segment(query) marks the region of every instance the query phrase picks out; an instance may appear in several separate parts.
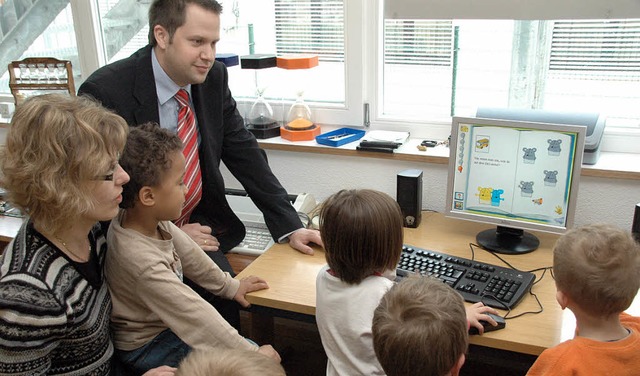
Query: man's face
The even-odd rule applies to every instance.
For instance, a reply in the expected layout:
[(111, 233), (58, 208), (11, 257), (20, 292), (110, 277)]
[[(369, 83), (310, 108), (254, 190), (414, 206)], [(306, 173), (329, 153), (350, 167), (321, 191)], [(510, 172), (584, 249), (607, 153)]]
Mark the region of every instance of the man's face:
[(176, 30), (171, 41), (167, 32), (162, 26), (155, 26), (154, 33), (157, 41), (156, 54), (159, 62), (164, 70), (177, 85), (182, 86), (189, 84), (196, 84), (204, 82), (207, 74), (215, 61), (215, 50), (220, 34), (220, 20), (219, 15), (194, 4), (187, 4), (185, 23)]

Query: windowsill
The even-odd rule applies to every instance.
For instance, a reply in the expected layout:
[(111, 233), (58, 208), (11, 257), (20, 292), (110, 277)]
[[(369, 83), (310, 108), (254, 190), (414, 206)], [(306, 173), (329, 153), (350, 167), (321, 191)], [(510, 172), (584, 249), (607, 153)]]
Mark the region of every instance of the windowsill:
[[(449, 148), (441, 145), (422, 151), (416, 149), (422, 139), (411, 139), (397, 149), (393, 154), (373, 152), (366, 152), (354, 150), (360, 141), (356, 141), (339, 147), (333, 147), (317, 144), (315, 140), (294, 142), (278, 137), (268, 139), (258, 140), (262, 149), (334, 155), (383, 159), (440, 164), (448, 164)], [(590, 176), (608, 178), (640, 180), (640, 154), (607, 152), (601, 152), (597, 163), (593, 165), (582, 165), (581, 176)], [(7, 128), (9, 124), (0, 118), (0, 128)], [(337, 127), (323, 126), (322, 132), (325, 133)]]
[[(294, 142), (278, 137), (268, 139), (258, 140), (261, 147), (266, 150), (274, 150), (333, 155), (340, 155), (352, 157), (359, 157), (430, 163), (437, 164), (448, 164), (449, 156), (449, 151), (448, 147), (441, 145), (420, 152), (417, 147), (422, 139), (410, 139), (393, 153), (366, 152), (355, 150), (360, 141), (352, 142), (339, 147), (334, 147), (317, 144), (315, 140)], [(588, 176), (608, 178), (640, 180), (640, 154), (607, 152), (601, 152), (597, 163), (593, 165), (582, 165), (581, 176)], [(321, 132), (325, 133), (334, 129), (336, 127), (323, 126)]]

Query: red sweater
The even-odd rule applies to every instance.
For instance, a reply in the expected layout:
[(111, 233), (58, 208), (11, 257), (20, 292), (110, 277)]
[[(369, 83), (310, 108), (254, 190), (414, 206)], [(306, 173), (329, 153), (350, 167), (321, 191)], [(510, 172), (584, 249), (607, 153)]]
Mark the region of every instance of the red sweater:
[(574, 376), (585, 375), (598, 375), (635, 376), (640, 375), (640, 318), (621, 313), (620, 317), (622, 325), (631, 331), (630, 335), (620, 341), (610, 342), (604, 342), (578, 336), (546, 350), (540, 355), (528, 372), (527, 376), (548, 375), (570, 375)]

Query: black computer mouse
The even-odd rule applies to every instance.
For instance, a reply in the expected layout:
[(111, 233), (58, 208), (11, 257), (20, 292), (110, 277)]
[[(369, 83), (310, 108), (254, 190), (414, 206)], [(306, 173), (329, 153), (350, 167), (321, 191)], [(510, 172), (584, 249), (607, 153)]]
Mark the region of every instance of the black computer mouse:
[[(496, 321), (498, 325), (494, 326), (490, 323), (488, 321), (480, 320), (480, 322), (483, 326), (485, 334), (487, 332), (498, 330), (505, 328), (506, 323), (504, 318), (500, 316), (489, 313), (485, 313)], [(469, 335), (475, 335), (479, 334), (478, 328), (471, 326), (469, 329)]]

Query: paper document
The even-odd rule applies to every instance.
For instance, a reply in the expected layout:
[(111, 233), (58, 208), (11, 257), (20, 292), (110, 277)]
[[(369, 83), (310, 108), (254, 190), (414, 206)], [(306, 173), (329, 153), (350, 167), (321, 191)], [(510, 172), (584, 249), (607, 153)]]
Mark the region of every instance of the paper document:
[(403, 143), (407, 141), (410, 136), (410, 132), (391, 131), (377, 130), (374, 130), (367, 132), (363, 139), (369, 141), (382, 141), (399, 143)]

